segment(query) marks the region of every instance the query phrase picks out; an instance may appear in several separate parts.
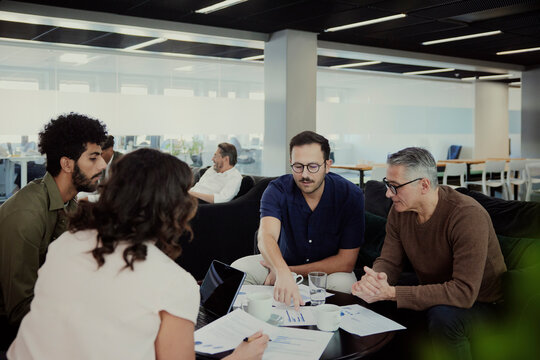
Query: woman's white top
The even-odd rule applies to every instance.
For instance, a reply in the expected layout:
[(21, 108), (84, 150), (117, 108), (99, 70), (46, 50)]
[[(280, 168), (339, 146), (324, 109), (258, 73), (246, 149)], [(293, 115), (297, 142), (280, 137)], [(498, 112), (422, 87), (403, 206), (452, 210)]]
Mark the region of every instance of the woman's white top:
[(164, 310), (173, 315), (196, 322), (199, 306), (199, 288), (193, 277), (151, 243), (147, 242), (147, 256), (145, 261), (135, 261), (133, 271), (127, 267), (121, 255), (128, 244), (120, 243), (113, 254), (105, 255), (105, 264), (99, 268), (91, 253), (96, 245), (97, 230), (88, 230), (74, 233), (66, 232), (49, 246), (46, 262), (39, 270), (30, 312), (23, 319), (17, 336), (7, 354), (9, 360), (54, 359), (100, 359), (155, 359), (154, 343), (160, 326), (159, 311)]

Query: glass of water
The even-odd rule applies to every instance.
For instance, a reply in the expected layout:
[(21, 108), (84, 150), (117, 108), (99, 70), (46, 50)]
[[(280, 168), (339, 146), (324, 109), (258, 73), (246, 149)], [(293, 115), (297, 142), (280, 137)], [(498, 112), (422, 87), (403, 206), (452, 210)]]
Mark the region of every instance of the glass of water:
[(327, 274), (324, 272), (309, 272), (308, 276), (311, 306), (316, 306), (325, 303), (326, 294), (327, 278)]

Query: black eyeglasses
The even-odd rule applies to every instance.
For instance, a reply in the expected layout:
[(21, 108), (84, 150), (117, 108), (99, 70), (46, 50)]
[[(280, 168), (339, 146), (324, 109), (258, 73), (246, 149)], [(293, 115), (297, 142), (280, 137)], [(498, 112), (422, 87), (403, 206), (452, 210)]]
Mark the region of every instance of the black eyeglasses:
[(393, 185), (388, 182), (386, 177), (384, 177), (383, 180), (382, 180), (386, 187), (388, 189), (395, 195), (397, 195), (397, 189), (414, 182), (422, 179), (423, 178), (418, 178), (397, 186)]
[(323, 164), (311, 163), (305, 165), (300, 163), (295, 163), (290, 165), (292, 169), (295, 173), (301, 173), (303, 172), (305, 167), (307, 168), (308, 172), (312, 173), (316, 173), (319, 171), (320, 167), (324, 165), (324, 162)]

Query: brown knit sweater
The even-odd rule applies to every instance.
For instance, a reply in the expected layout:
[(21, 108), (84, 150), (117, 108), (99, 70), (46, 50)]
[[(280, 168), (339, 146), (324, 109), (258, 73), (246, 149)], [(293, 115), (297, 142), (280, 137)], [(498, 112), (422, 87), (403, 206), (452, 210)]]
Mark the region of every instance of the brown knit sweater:
[(470, 308), (475, 301), (484, 302), (494, 302), (502, 299), (501, 275), (507, 270), (490, 217), (483, 207), (473, 199), (446, 186), (440, 186), (438, 192), (439, 200), (436, 208), (430, 219), (422, 224), (417, 224), (417, 214), (411, 211), (399, 213), (391, 208), (386, 227), (387, 232), (381, 255), (375, 262), (373, 267), (375, 271), (387, 273), (390, 285), (395, 284), (402, 270), (404, 256), (408, 257), (417, 275), (421, 286), (396, 286), (397, 307), (418, 310), (424, 310), (435, 305), (450, 305), (462, 308)]

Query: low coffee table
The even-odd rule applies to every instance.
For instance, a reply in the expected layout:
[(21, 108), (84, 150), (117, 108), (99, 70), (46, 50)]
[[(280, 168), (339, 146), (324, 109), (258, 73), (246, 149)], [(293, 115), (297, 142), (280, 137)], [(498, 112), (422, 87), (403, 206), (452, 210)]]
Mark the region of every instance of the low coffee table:
[[(320, 358), (321, 360), (352, 359), (359, 359), (375, 352), (380, 349), (392, 339), (394, 335), (394, 331), (370, 335), (361, 337), (350, 333), (340, 328), (334, 334)], [(341, 306), (355, 304), (359, 304), (365, 307), (369, 308), (369, 304), (365, 303), (364, 301), (353, 295), (334, 291), (329, 291), (336, 295), (327, 298), (325, 303), (335, 304)], [(317, 330), (316, 326), (302, 327), (305, 328)]]
[[(393, 338), (394, 332), (388, 332), (361, 337), (350, 333), (340, 328), (334, 334), (320, 358), (322, 360), (338, 360), (360, 359), (379, 350)], [(355, 304), (359, 304), (369, 308), (369, 305), (357, 297), (352, 295), (335, 291), (329, 291), (336, 295), (327, 298), (325, 303), (335, 304), (341, 306)], [(196, 353), (196, 359), (219, 359), (231, 353), (231, 351), (211, 355)], [(301, 328), (312, 329), (316, 330), (317, 326), (302, 326)]]

